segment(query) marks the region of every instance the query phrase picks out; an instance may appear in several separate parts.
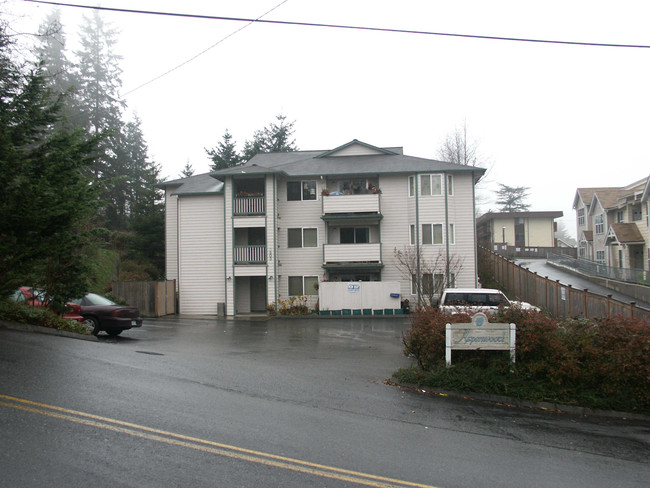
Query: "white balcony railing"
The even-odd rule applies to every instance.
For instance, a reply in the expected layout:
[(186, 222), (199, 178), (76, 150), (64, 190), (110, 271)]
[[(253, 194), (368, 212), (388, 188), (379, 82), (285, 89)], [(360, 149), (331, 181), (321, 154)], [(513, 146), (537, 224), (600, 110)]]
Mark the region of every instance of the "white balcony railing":
[(381, 243), (373, 243), (371, 244), (328, 244), (324, 245), (324, 263), (330, 263), (365, 262), (381, 262)]
[(379, 200), (380, 194), (366, 194), (362, 195), (331, 195), (323, 196), (323, 210), (324, 214), (351, 213), (379, 213), (380, 209)]
[(257, 245), (255, 246), (234, 246), (234, 264), (249, 264), (266, 263), (266, 245)]
[(265, 215), (265, 200), (263, 196), (258, 197), (235, 197), (233, 204), (233, 215)]

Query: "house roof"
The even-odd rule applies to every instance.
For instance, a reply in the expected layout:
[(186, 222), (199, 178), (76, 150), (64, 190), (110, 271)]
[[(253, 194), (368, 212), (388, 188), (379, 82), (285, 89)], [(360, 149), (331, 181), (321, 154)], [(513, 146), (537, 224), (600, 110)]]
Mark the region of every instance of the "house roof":
[(591, 205), (594, 193), (598, 191), (616, 189), (612, 187), (600, 187), (598, 188), (578, 188), (575, 195), (574, 199), (573, 208), (577, 207), (578, 198), (582, 201), (585, 206), (589, 206)]
[(582, 238), (581, 240), (589, 242), (592, 242), (593, 240), (593, 231), (591, 230), (583, 230), (582, 233)]
[[(283, 152), (279, 153), (262, 153), (255, 156), (244, 165), (218, 171), (210, 174), (216, 178), (253, 172), (262, 173), (279, 173), (288, 177), (349, 175), (434, 172), (474, 173), (476, 181), (486, 172), (485, 168), (461, 165), (435, 160), (403, 155), (400, 148), (378, 148), (357, 140), (354, 140), (333, 150)], [(365, 150), (366, 154), (353, 154), (343, 151), (355, 146)]]
[(551, 218), (553, 219), (563, 217), (563, 211), (523, 211), (521, 212), (488, 212), (480, 216), (477, 220), (477, 224), (493, 220), (497, 218), (504, 218), (508, 219), (521, 218)]
[(645, 241), (637, 225), (633, 223), (614, 223), (610, 225), (607, 237), (606, 243), (617, 242), (621, 244), (643, 244)]
[(164, 188), (169, 187), (178, 186), (178, 189), (172, 191), (172, 195), (198, 195), (218, 193), (222, 193), (223, 191), (224, 183), (210, 176), (207, 172), (206, 174), (194, 175), (189, 177), (168, 181), (161, 184), (160, 186)]

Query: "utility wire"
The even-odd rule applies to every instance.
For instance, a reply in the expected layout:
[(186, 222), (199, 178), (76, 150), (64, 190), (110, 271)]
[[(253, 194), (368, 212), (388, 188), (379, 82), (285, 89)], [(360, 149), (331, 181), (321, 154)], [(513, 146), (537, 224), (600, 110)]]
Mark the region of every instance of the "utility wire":
[(650, 49), (650, 45), (568, 41), (557, 40), (524, 38), (478, 35), (400, 29), (334, 24), (299, 22), (293, 21), (272, 20), (245, 18), (177, 13), (114, 8), (83, 5), (41, 0), (23, 0), (29, 2), (43, 4), (117, 12), (178, 17), (199, 19), (271, 24), (295, 26), (329, 28), (355, 30), (393, 33), (423, 35), (454, 37), (487, 40), (494, 40), (551, 44), (597, 47), (628, 48), (635, 48)]
[(289, 0), (283, 0), (283, 1), (260, 16), (256, 19), (249, 22), (243, 26), (227, 35), (215, 43), (189, 59), (148, 81), (128, 91), (121, 95), (121, 99), (136, 91), (179, 69), (207, 52), (252, 24), (258, 21), (263, 17), (267, 15), (288, 1)]

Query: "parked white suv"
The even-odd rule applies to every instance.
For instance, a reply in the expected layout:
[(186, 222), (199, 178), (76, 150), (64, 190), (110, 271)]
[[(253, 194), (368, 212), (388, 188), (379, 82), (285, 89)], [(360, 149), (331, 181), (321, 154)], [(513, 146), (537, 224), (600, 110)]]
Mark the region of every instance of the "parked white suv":
[(500, 290), (494, 289), (474, 288), (462, 289), (450, 288), (444, 290), (440, 298), (439, 305), (440, 309), (447, 313), (471, 313), (482, 312), (488, 314), (495, 313), (499, 306), (517, 306), (525, 310), (532, 310), (539, 311), (540, 309), (526, 302), (512, 301), (507, 298)]

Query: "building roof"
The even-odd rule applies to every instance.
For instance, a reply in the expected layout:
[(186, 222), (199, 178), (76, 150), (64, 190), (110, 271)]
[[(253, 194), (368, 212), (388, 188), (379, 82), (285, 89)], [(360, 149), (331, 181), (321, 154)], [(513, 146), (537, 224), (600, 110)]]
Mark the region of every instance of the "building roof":
[(224, 183), (212, 177), (206, 173), (207, 174), (194, 175), (189, 177), (168, 181), (161, 184), (162, 188), (178, 186), (178, 189), (172, 191), (172, 195), (198, 195), (219, 193), (223, 192)]
[(615, 223), (610, 225), (606, 242), (608, 244), (614, 242), (622, 244), (643, 244), (645, 241), (637, 225), (633, 223)]
[(605, 190), (616, 189), (612, 187), (600, 187), (598, 188), (578, 188), (575, 195), (574, 199), (573, 208), (577, 208), (577, 201), (579, 197), (585, 206), (589, 207), (591, 205), (594, 193), (598, 191), (603, 191)]
[[(288, 177), (349, 175), (434, 172), (474, 173), (476, 182), (486, 172), (485, 168), (462, 165), (436, 160), (403, 155), (400, 148), (380, 148), (354, 140), (333, 150), (301, 151), (257, 154), (244, 165), (217, 171), (210, 174), (214, 177), (230, 176), (246, 173), (279, 173)], [(366, 154), (356, 154), (348, 151), (355, 146)]]
[(477, 224), (493, 220), (499, 218), (511, 219), (518, 218), (551, 218), (553, 219), (563, 217), (563, 211), (523, 211), (521, 212), (488, 212), (480, 216), (477, 220)]
[(592, 242), (593, 240), (593, 231), (591, 230), (583, 230), (582, 233), (582, 241)]

